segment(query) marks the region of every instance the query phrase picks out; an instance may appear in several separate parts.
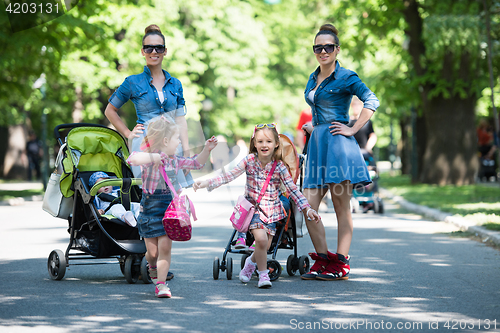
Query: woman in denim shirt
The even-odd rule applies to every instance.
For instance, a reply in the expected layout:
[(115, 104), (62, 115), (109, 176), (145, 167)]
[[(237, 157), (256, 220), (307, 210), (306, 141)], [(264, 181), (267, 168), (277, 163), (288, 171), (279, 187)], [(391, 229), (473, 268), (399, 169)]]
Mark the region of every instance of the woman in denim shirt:
[[(356, 184), (367, 184), (371, 182), (366, 165), (357, 143), (353, 136), (371, 117), (379, 105), (379, 101), (353, 71), (342, 68), (336, 58), (341, 49), (337, 30), (332, 24), (324, 24), (316, 35), (313, 47), (319, 66), (310, 76), (305, 91), (305, 98), (312, 110), (312, 125), (307, 124), (302, 127), (311, 134), (307, 149), (307, 159), (303, 193), (313, 209), (317, 210), (324, 195), (330, 190), (338, 225), (338, 240), (336, 253), (329, 252), (323, 222), (307, 221), (308, 230), (316, 252), (309, 254), (315, 262), (308, 273), (301, 275), (302, 279), (336, 280), (347, 279), (350, 271), (349, 258), (349, 251), (352, 238), (353, 226), (350, 205), (352, 186)], [(354, 94), (365, 104), (359, 118), (352, 128), (347, 126), (349, 119), (349, 105)]]
[[(189, 156), (189, 148), (185, 104), (181, 82), (162, 69), (162, 62), (167, 53), (165, 45), (165, 39), (158, 25), (150, 25), (145, 30), (145, 35), (142, 40), (143, 47), (140, 51), (147, 61), (143, 73), (127, 77), (110, 98), (104, 114), (114, 127), (129, 140), (129, 145), (132, 151), (140, 151), (140, 143), (146, 134), (145, 130), (149, 121), (157, 116), (162, 115), (179, 125), (181, 142), (177, 154)], [(119, 115), (117, 110), (129, 100), (133, 102), (136, 110), (137, 118), (137, 123), (131, 132)], [(171, 179), (173, 184), (179, 183), (184, 187), (192, 185), (193, 180), (190, 174), (185, 174), (181, 169), (175, 179)], [(140, 178), (140, 169), (133, 167), (134, 175)]]

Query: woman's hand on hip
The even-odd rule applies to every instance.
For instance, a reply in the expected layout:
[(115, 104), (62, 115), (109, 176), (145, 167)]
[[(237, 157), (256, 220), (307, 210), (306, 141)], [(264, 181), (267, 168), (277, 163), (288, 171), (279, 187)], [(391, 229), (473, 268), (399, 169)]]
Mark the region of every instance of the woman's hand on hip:
[(330, 132), (332, 135), (336, 135), (340, 134), (346, 136), (351, 136), (355, 134), (355, 133), (352, 128), (342, 123), (338, 122), (332, 122), (331, 124), (333, 125), (329, 126)]
[(140, 137), (140, 133), (141, 135), (144, 131), (144, 125), (142, 124), (137, 124), (134, 128), (130, 133), (128, 139), (132, 139)]

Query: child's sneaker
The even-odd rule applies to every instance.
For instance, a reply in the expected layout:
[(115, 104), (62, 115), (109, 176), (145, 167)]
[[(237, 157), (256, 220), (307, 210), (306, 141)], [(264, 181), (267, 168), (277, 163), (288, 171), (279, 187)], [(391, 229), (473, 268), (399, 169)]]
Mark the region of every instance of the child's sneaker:
[(152, 281), (152, 283), (156, 285), (157, 283), (157, 269), (156, 267), (152, 268), (148, 263), (148, 270), (149, 276)]
[(322, 273), (318, 274), (317, 279), (322, 280), (328, 281), (341, 280), (347, 280), (349, 277), (350, 267), (349, 263), (350, 259), (350, 256), (347, 256), (347, 258), (340, 254), (335, 254), (328, 252), (329, 263), (326, 268)]
[(238, 238), (235, 245), (235, 249), (245, 249), (246, 247), (246, 240), (243, 238)]
[(134, 212), (128, 211), (123, 215), (123, 218), (124, 222), (125, 222), (132, 227), (135, 227), (137, 224), (137, 222), (133, 213)]
[(272, 287), (272, 283), (271, 282), (268, 274), (270, 270), (266, 270), (262, 272), (259, 272), (259, 278), (258, 287), (261, 288), (268, 288)]
[(248, 251), (253, 252), (255, 251), (255, 240), (250, 247), (249, 245)]
[(167, 284), (163, 283), (157, 283), (156, 286), (155, 293), (156, 297), (161, 298), (171, 298), (171, 292)]
[(250, 280), (256, 268), (256, 263), (251, 262), (251, 257), (249, 257), (245, 260), (245, 264), (243, 268), (240, 272), (239, 277), (240, 281), (244, 283), (248, 283)]
[(302, 275), (301, 274), (301, 279), (308, 280), (315, 280), (319, 274), (321, 274), (325, 269), (329, 262), (328, 259), (323, 258), (316, 253), (309, 253), (309, 257), (310, 256), (312, 260), (315, 260), (315, 262), (308, 272)]

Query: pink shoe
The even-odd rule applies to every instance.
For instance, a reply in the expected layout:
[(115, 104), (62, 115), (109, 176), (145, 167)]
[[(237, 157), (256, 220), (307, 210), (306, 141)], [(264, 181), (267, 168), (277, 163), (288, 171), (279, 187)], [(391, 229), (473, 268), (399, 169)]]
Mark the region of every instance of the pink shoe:
[(157, 283), (156, 286), (155, 292), (155, 296), (159, 298), (171, 298), (171, 292), (167, 284), (163, 283)]
[(253, 252), (255, 251), (255, 241), (254, 241), (251, 246), (248, 247), (248, 251)]
[(245, 264), (239, 275), (240, 282), (247, 283), (250, 281), (251, 277), (254, 272), (256, 268), (256, 263), (253, 263), (250, 258), (252, 257), (248, 257), (245, 261)]
[(272, 287), (272, 282), (271, 282), (268, 274), (269, 272), (269, 270), (267, 270), (263, 272), (259, 272), (259, 278), (258, 287), (261, 288), (268, 288)]
[(241, 238), (237, 239), (235, 246), (235, 249), (245, 249), (246, 247), (246, 240), (244, 238)]

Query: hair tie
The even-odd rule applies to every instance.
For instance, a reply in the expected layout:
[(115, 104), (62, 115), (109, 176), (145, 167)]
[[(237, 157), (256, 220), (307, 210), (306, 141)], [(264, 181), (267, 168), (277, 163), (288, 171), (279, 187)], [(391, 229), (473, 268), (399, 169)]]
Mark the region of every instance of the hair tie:
[(171, 121), (162, 115), (161, 115), (160, 119), (161, 119), (168, 123), (171, 123)]

